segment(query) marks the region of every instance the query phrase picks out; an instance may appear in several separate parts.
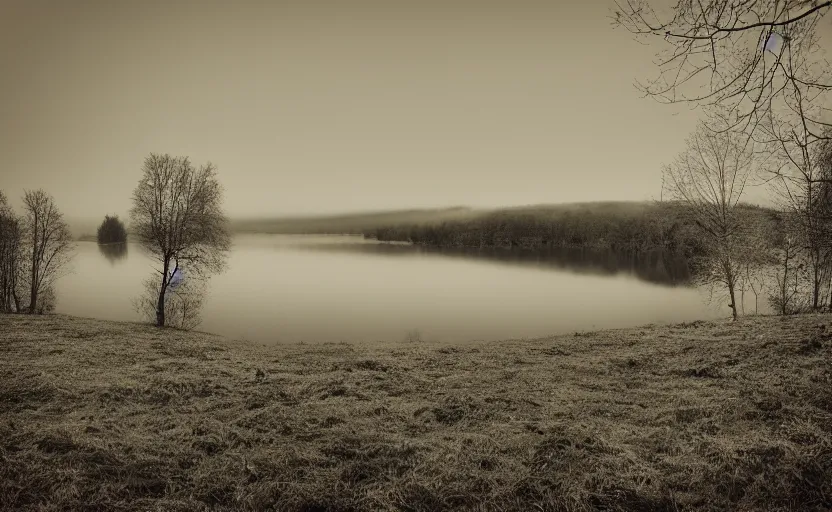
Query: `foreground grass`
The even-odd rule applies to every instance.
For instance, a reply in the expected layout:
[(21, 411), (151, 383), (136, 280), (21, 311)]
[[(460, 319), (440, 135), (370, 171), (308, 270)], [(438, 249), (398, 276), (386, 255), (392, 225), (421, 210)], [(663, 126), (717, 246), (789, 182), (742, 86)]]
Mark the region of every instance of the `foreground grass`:
[(736, 323), (706, 323), (607, 331), (539, 340), (451, 346), (400, 343), (379, 347), (337, 344), (266, 347), (242, 344), (203, 334), (60, 316), (0, 316), (0, 508), (7, 510), (409, 510), (827, 510), (832, 509), (832, 340), (829, 316), (750, 318)]

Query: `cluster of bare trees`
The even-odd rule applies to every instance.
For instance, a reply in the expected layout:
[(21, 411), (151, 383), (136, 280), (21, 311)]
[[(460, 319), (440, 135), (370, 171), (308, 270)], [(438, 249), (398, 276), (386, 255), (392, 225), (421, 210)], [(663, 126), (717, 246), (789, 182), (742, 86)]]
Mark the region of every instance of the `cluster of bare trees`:
[[(170, 325), (186, 329), (195, 327), (200, 322), (200, 310), (204, 299), (208, 273), (223, 271), (230, 242), (226, 218), (221, 208), (222, 190), (216, 176), (216, 169), (211, 163), (196, 169), (186, 157), (151, 154), (144, 162), (141, 179), (133, 194), (132, 228), (139, 243), (159, 262), (158, 277), (144, 281), (144, 293), (133, 302), (138, 310), (159, 326)], [(9, 205), (5, 195), (0, 190), (0, 312), (43, 313), (52, 310), (55, 303), (54, 282), (67, 272), (74, 248), (69, 228), (52, 197), (42, 190), (26, 191), (22, 199), (23, 215), (17, 215)], [(117, 218), (108, 216), (98, 233), (113, 231), (122, 242), (126, 238), (126, 230)], [(180, 279), (187, 270), (188, 280)]]
[(23, 215), (18, 216), (9, 205), (6, 196), (0, 191), (0, 312), (39, 313), (50, 312), (55, 306), (54, 282), (68, 271), (68, 264), (72, 257), (73, 245), (69, 228), (52, 197), (42, 190), (25, 191), (23, 198)]
[[(832, 68), (819, 45), (817, 27), (832, 16), (832, 0), (680, 0), (668, 6), (652, 0), (618, 0), (612, 21), (646, 42), (663, 46), (657, 57), (658, 77), (636, 86), (647, 95), (666, 103), (689, 103), (700, 107), (706, 117), (678, 160), (664, 170), (666, 183), (675, 197), (687, 205), (709, 246), (700, 274), (705, 281), (721, 284), (728, 294), (733, 316), (737, 318), (736, 292), (750, 290), (756, 296), (764, 290), (774, 309), (783, 314), (810, 309), (832, 308), (832, 139)], [(752, 182), (769, 186), (783, 216), (774, 234), (739, 221), (734, 213), (745, 190)]]
[(733, 317), (737, 319), (736, 293), (741, 276), (745, 253), (742, 218), (738, 214), (738, 205), (751, 176), (753, 155), (732, 131), (716, 133), (701, 125), (687, 141), (687, 148), (675, 161), (664, 169), (664, 183), (673, 197), (688, 206), (686, 210), (690, 222), (698, 228), (707, 249), (703, 256), (695, 259), (696, 268), (694, 275), (705, 284), (721, 284), (727, 289)]
[[(762, 295), (776, 312), (783, 314), (832, 308), (832, 181), (809, 179), (801, 174), (777, 174), (767, 180), (781, 206), (775, 222), (763, 222), (759, 216), (742, 215), (740, 202), (744, 193), (755, 179), (770, 172), (770, 160), (764, 160), (761, 152), (754, 149), (759, 143), (749, 143), (741, 132), (716, 130), (702, 123), (688, 140), (686, 148), (671, 165), (665, 167), (663, 181), (669, 195), (685, 205), (690, 224), (696, 226), (706, 250), (694, 259), (694, 274), (700, 283), (725, 289), (734, 319), (745, 309), (745, 293), (754, 294), (754, 312), (759, 312), (759, 300)], [(824, 141), (811, 149), (812, 172), (821, 175), (827, 172), (832, 156), (832, 144)]]
[[(832, 309), (832, 189), (832, 138), (818, 138), (815, 143), (801, 149), (799, 161), (788, 153), (788, 145), (781, 143), (781, 156), (787, 160), (782, 166), (789, 168), (789, 172), (778, 172), (770, 184), (776, 200), (787, 216), (788, 221), (777, 237), (776, 244), (778, 250), (780, 271), (776, 275), (778, 290), (774, 304), (777, 310), (783, 314), (808, 310)], [(832, 136), (832, 130), (826, 128), (822, 133)]]

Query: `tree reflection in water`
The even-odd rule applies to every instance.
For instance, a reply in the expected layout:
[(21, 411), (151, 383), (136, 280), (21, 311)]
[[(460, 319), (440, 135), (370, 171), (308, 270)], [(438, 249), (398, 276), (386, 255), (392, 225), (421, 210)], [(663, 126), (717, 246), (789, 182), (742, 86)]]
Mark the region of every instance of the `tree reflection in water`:
[(666, 286), (691, 286), (691, 276), (688, 262), (684, 257), (661, 251), (653, 251), (641, 253), (624, 253), (607, 250), (592, 251), (588, 249), (556, 247), (532, 249), (484, 248), (452, 247), (440, 248), (415, 245), (404, 243), (345, 243), (341, 244), (328, 244), (304, 245), (304, 249), (331, 251), (349, 251), (391, 256), (398, 255), (431, 254), (453, 257), (474, 258), (515, 265), (546, 267), (586, 274), (605, 275), (629, 274), (643, 281)]
[(126, 258), (127, 254), (127, 243), (112, 243), (110, 244), (98, 244), (99, 251), (112, 265)]

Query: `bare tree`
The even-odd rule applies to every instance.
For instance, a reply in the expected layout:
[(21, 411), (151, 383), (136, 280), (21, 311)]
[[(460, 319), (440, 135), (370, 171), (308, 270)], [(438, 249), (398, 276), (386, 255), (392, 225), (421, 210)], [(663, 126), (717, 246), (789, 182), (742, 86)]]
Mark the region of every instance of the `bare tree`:
[(20, 255), (22, 233), (21, 222), (9, 206), (5, 194), (0, 190), (0, 312), (19, 311), (19, 300), (16, 293), (18, 285), (17, 283), (20, 271)]
[(29, 293), (28, 309), (31, 314), (39, 311), (38, 302), (41, 292), (52, 289), (53, 283), (68, 272), (68, 264), (71, 260), (74, 247), (69, 228), (62, 215), (55, 205), (54, 198), (40, 189), (33, 191), (25, 191), (23, 199), (25, 213), (23, 218), (24, 248), (27, 259), (26, 263), (28, 267), (26, 277)]
[[(613, 24), (629, 31), (639, 40), (662, 45), (655, 62), (659, 72), (656, 78), (635, 84), (646, 95), (667, 103), (691, 103), (703, 106), (717, 106), (716, 115), (730, 121), (725, 129), (739, 129), (749, 135), (756, 130), (756, 125), (771, 111), (782, 107), (782, 98), (790, 89), (801, 88), (805, 96), (815, 98), (832, 90), (832, 69), (818, 44), (817, 26), (832, 10), (832, 0), (678, 0), (668, 9), (662, 10), (656, 0), (616, 0), (617, 9), (613, 11)], [(807, 115), (813, 137), (822, 137), (817, 126), (829, 126), (829, 120)]]
[(707, 254), (696, 262), (696, 275), (703, 284), (719, 284), (727, 287), (733, 319), (737, 319), (737, 306), (735, 291), (743, 266), (744, 226), (737, 212), (737, 208), (752, 171), (753, 153), (743, 143), (734, 131), (713, 132), (701, 124), (687, 140), (687, 149), (677, 157), (673, 164), (665, 167), (664, 172), (669, 193), (676, 199), (684, 203), (693, 223), (699, 228), (708, 248)]
[(156, 325), (164, 327), (166, 319), (165, 299), (172, 277), (180, 268), (187, 267), (189, 274), (202, 279), (210, 272), (220, 272), (224, 269), (230, 242), (226, 218), (221, 208), (222, 189), (216, 177), (216, 168), (210, 163), (196, 170), (186, 157), (151, 154), (144, 162), (141, 179), (133, 194), (133, 206), (131, 210), (131, 227), (137, 239), (161, 265), (161, 269), (157, 269), (160, 275), (156, 292)]

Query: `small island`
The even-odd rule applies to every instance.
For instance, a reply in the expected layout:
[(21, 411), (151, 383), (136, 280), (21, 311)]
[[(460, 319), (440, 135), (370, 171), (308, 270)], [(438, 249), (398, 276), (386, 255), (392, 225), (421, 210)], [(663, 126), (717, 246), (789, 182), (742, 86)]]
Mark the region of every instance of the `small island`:
[(117, 215), (112, 216), (106, 215), (104, 220), (99, 227), (97, 231), (97, 242), (100, 244), (123, 244), (127, 243), (127, 231), (124, 225), (120, 220)]

